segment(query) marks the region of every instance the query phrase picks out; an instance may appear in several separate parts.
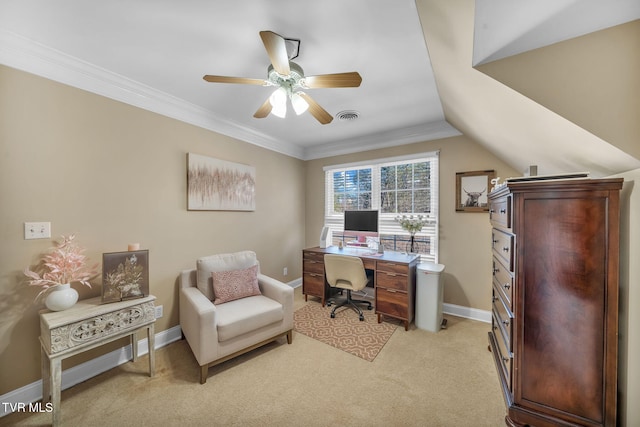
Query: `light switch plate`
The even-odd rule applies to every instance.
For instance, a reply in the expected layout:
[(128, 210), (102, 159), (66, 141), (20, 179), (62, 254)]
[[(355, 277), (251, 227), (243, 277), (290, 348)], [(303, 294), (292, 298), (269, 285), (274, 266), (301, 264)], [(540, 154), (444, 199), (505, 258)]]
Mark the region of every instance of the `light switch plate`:
[(32, 239), (45, 239), (51, 237), (51, 222), (24, 222), (24, 236), (25, 240)]

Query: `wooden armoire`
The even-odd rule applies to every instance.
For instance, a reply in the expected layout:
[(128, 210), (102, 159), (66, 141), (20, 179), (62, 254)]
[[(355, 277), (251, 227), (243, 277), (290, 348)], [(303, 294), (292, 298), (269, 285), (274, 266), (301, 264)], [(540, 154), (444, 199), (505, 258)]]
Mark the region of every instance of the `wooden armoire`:
[(618, 329), (619, 223), (619, 195), (623, 179), (529, 179), (511, 180), (499, 185), (489, 194), (490, 220), (492, 225), (493, 283), (492, 329), (489, 333), (489, 346), (495, 361), (507, 408), (505, 423), (510, 426), (615, 426), (617, 415), (616, 405)]

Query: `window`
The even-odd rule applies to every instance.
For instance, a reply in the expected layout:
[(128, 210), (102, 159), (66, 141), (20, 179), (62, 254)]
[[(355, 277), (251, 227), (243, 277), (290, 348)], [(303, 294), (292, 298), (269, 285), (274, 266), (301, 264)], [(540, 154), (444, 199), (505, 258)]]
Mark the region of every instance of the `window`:
[(407, 251), (410, 245), (410, 236), (395, 219), (399, 215), (423, 215), (430, 223), (416, 234), (414, 250), (420, 253), (423, 260), (437, 262), (438, 256), (438, 151), (408, 157), (383, 159), (354, 164), (325, 166), (325, 225), (331, 228), (334, 238), (334, 243), (343, 238), (343, 214), (345, 210), (365, 210), (374, 209), (379, 211), (379, 231), (381, 240), (386, 250)]

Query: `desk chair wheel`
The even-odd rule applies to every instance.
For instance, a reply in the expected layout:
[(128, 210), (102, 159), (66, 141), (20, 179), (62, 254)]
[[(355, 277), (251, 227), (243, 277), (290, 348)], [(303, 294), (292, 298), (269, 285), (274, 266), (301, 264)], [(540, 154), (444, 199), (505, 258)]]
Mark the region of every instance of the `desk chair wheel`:
[(360, 322), (361, 321), (364, 321), (364, 316), (361, 314), (359, 317)]
[(331, 318), (335, 318), (335, 313), (332, 312), (330, 315)]

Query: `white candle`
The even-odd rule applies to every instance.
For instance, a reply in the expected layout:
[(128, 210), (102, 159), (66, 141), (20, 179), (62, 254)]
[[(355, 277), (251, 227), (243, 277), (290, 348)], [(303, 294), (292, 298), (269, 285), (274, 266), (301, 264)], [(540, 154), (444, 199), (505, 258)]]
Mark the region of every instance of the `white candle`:
[(128, 245), (128, 251), (136, 251), (140, 249), (140, 244), (138, 243), (132, 243)]

